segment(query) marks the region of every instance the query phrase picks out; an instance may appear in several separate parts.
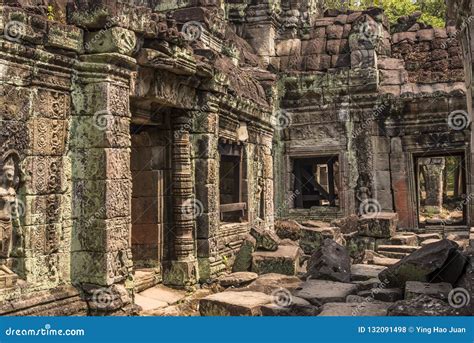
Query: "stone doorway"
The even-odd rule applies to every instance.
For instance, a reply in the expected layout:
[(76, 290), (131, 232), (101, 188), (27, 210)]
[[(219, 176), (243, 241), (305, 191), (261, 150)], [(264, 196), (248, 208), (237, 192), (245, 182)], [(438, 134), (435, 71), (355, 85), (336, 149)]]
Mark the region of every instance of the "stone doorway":
[(430, 156), (420, 156), (415, 158), (415, 170), (418, 216), (419, 227), (448, 226), (461, 226), (466, 224), (466, 184), (465, 161), (463, 152), (455, 154), (442, 154)]
[(149, 287), (162, 280), (163, 263), (167, 260), (169, 253), (166, 235), (169, 215), (167, 212), (170, 207), (170, 195), (168, 189), (171, 171), (169, 157), (170, 144), (166, 138), (166, 131), (159, 129), (155, 126), (131, 125), (132, 147), (131, 153), (132, 193), (132, 225), (131, 244), (136, 283), (139, 288), (142, 283), (146, 283)]

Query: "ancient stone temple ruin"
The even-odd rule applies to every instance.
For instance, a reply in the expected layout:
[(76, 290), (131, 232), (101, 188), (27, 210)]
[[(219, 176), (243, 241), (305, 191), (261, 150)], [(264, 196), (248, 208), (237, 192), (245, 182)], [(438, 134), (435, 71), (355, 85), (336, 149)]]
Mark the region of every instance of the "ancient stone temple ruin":
[[(469, 247), (469, 231), (474, 221), (471, 133), (473, 89), (474, 19), (470, 0), (451, 2), (446, 28), (430, 28), (410, 16), (391, 26), (382, 9), (374, 8), (364, 11), (325, 9), (318, 0), (189, 0), (185, 1), (135, 0), (3, 0), (1, 6), (0, 67), (1, 100), (0, 123), (0, 315), (131, 315), (154, 310), (154, 288), (188, 301), (190, 309), (197, 303), (200, 315), (311, 315), (358, 314), (357, 301), (377, 283), (373, 279), (385, 275), (390, 288), (381, 293), (392, 314), (407, 313), (405, 302), (421, 294), (420, 282), (442, 282), (434, 293), (445, 300), (452, 288), (461, 287), (472, 293), (472, 233)], [(431, 253), (448, 256), (426, 275), (404, 280), (399, 263), (422, 263)], [(275, 287), (283, 287), (293, 300), (291, 310), (275, 300)], [(458, 314), (442, 300), (436, 299), (439, 313)], [(376, 303), (370, 315), (387, 315), (387, 306)], [(243, 296), (254, 305), (231, 305)], [(440, 272), (455, 258), (450, 276)], [(329, 289), (340, 293), (336, 296), (323, 293)], [(220, 292), (231, 285), (236, 292)]]

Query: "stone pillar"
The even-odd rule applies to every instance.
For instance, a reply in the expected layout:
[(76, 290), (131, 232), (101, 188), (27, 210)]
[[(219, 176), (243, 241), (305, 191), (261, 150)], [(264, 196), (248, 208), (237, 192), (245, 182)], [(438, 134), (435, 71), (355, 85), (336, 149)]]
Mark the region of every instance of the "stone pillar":
[(445, 166), (445, 162), (444, 158), (426, 158), (419, 160), (419, 166), (425, 182), (425, 193), (426, 191), (425, 207), (426, 207), (432, 210), (436, 213), (440, 213), (443, 203), (443, 173)]
[(195, 112), (194, 116), (193, 135), (194, 159), (196, 196), (197, 204), (202, 211), (196, 213), (197, 235), (197, 255), (199, 263), (199, 274), (200, 280), (204, 282), (217, 272), (216, 268), (220, 265), (217, 258), (218, 251), (216, 238), (217, 230), (219, 226), (219, 190), (218, 167), (219, 163), (218, 144), (218, 129), (219, 123), (218, 106), (212, 97), (208, 96), (202, 101), (206, 104), (200, 110)]
[(164, 283), (174, 286), (192, 286), (197, 282), (198, 276), (197, 263), (195, 255), (194, 231), (196, 211), (199, 211), (193, 192), (192, 172), (191, 163), (191, 150), (190, 139), (191, 117), (184, 114), (179, 114), (172, 119), (173, 135), (172, 160), (172, 187), (173, 203), (174, 235), (174, 251), (175, 259), (171, 262), (171, 266), (164, 276)]
[(71, 255), (71, 266), (72, 282), (83, 290), (92, 314), (110, 313), (127, 307), (131, 302), (132, 282), (132, 260), (130, 244), (131, 220), (131, 197), (132, 187), (130, 167), (130, 155), (131, 139), (130, 135), (129, 84), (130, 70), (100, 62), (117, 60), (117, 55), (102, 59), (103, 55), (96, 59), (95, 55), (85, 56), (78, 66), (79, 72), (74, 84), (73, 101), (73, 116), (71, 121), (70, 142), (70, 154), (72, 165), (73, 199), (73, 221)]
[(394, 208), (399, 217), (399, 227), (412, 229), (417, 227), (417, 218), (416, 203), (414, 195), (415, 191), (409, 176), (412, 169), (411, 164), (411, 160), (406, 152), (403, 151), (401, 137), (392, 137), (390, 144), (390, 157), (391, 177), (391, 181), (394, 197)]
[[(465, 74), (467, 106), (471, 122), (474, 114), (474, 95), (474, 11), (474, 7), (472, 1), (462, 0), (448, 0), (447, 5), (447, 17), (449, 22), (456, 23), (456, 31), (449, 33), (448, 43), (452, 40), (460, 40), (462, 45)], [(471, 130), (471, 151), (470, 158), (467, 159), (468, 163), (468, 169), (466, 181), (467, 185), (467, 194), (474, 194), (474, 180), (469, 169), (474, 171), (474, 154), (472, 151), (472, 146), (474, 143), (474, 130)], [(474, 203), (471, 199), (467, 204), (468, 226), (474, 226)]]

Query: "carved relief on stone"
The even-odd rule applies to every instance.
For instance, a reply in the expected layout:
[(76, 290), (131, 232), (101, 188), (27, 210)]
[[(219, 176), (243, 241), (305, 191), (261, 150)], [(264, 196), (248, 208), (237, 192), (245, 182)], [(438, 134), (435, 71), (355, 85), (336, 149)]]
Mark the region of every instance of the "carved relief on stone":
[(1, 109), (2, 109), (0, 116), (3, 120), (27, 120), (29, 116), (30, 106), (29, 96), (30, 92), (28, 89), (24, 88), (17, 87), (10, 85), (5, 84), (1, 85), (0, 92), (1, 101), (2, 105)]
[(22, 234), (19, 219), (19, 215), (21, 211), (16, 195), (19, 183), (19, 155), (13, 151), (9, 151), (4, 156), (0, 163), (1, 168), (0, 183), (0, 258), (6, 259), (9, 258), (12, 251), (13, 235), (13, 230), (16, 229), (16, 233), (22, 241)]
[(59, 157), (37, 156), (27, 157), (24, 170), (28, 172), (29, 179), (25, 186), (27, 194), (38, 195), (47, 194), (62, 193), (64, 190), (64, 184), (62, 168), (62, 159)]
[(14, 149), (18, 151), (22, 151), (28, 147), (29, 143), (28, 132), (27, 127), (25, 122), (18, 121), (14, 121), (2, 120), (0, 127), (0, 148), (4, 151), (11, 149)]
[(68, 95), (64, 93), (39, 88), (35, 97), (35, 100), (33, 108), (34, 112), (40, 117), (54, 119), (66, 119), (69, 113), (70, 104), (70, 100)]
[(37, 118), (32, 121), (32, 128), (31, 128), (33, 140), (33, 149), (35, 153), (45, 155), (60, 155), (64, 153), (65, 147), (65, 139), (67, 131), (66, 122), (62, 120), (49, 119), (45, 118)]

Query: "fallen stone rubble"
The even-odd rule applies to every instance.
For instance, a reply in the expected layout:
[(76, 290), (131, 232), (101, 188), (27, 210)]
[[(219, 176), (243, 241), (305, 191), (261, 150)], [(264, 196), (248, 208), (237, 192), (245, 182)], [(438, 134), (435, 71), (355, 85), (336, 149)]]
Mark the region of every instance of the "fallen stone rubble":
[[(396, 224), (396, 216), (385, 214), (370, 218), (362, 218), (358, 221), (352, 217), (328, 223), (313, 221), (297, 222), (292, 220), (276, 222), (274, 231), (253, 228), (244, 240), (231, 270), (207, 284), (193, 294), (187, 295), (158, 286), (139, 293), (137, 298), (142, 305), (142, 315), (239, 316), (448, 316), (473, 315), (473, 276), (472, 241), (460, 242), (465, 233), (451, 233), (445, 236), (455, 240), (445, 239), (438, 233), (426, 233), (398, 232), (393, 228)], [(371, 247), (375, 250), (364, 249), (353, 255), (354, 240), (365, 241), (386, 235), (381, 242)], [(406, 251), (401, 258), (388, 257), (381, 253), (381, 247), (386, 251)]]
[[(444, 239), (437, 233), (396, 232), (397, 215), (382, 214), (371, 218), (365, 217), (357, 221), (352, 218), (327, 223), (311, 221), (300, 223), (292, 220), (276, 222), (274, 233), (252, 229), (252, 236), (245, 240), (236, 260), (238, 267), (245, 265), (245, 271), (237, 272), (219, 278), (221, 292), (202, 298), (199, 302), (200, 315), (208, 316), (235, 315), (266, 316), (447, 316), (472, 315), (472, 259), (467, 251), (463, 251), (463, 246), (452, 240)], [(244, 265), (238, 257), (247, 254)], [(384, 255), (383, 251), (395, 253), (391, 257)], [(459, 238), (459, 235), (450, 235), (450, 238)]]

